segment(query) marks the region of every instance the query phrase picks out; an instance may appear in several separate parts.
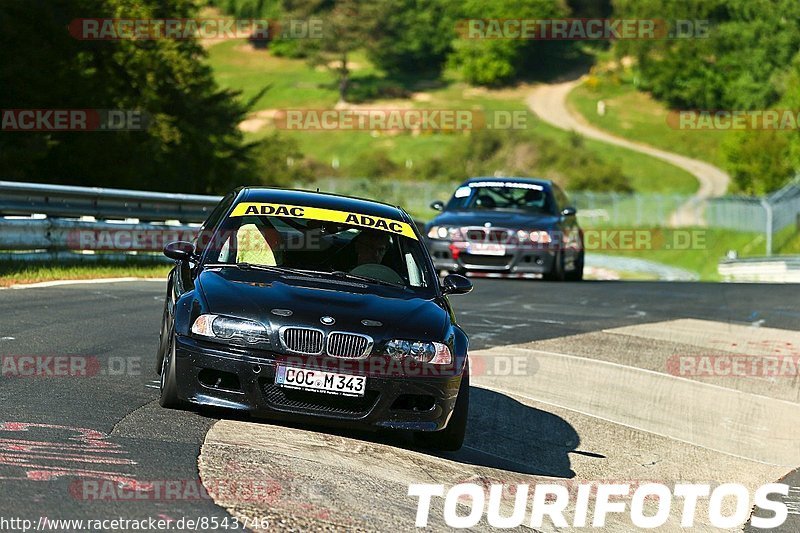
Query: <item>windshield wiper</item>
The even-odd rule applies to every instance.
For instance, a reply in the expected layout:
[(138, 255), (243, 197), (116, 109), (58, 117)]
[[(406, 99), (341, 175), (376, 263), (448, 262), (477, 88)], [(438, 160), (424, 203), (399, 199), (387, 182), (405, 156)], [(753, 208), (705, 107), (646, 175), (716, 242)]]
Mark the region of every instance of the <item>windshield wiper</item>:
[(281, 273), (288, 273), (300, 275), (308, 277), (313, 277), (313, 275), (305, 271), (288, 267), (281, 267), (283, 266), (255, 264), (246, 262), (238, 262), (236, 263), (212, 263), (203, 265), (209, 267), (233, 267), (245, 270), (260, 270)]
[(355, 280), (370, 283), (374, 283), (395, 288), (408, 289), (405, 285), (395, 283), (380, 279), (358, 275), (343, 271), (334, 271), (332, 272), (326, 273), (334, 277), (345, 279)]

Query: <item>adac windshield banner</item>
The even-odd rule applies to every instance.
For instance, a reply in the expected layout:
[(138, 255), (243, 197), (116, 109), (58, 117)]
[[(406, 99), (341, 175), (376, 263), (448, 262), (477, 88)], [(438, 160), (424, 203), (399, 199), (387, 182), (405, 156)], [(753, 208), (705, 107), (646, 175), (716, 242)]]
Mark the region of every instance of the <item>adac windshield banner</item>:
[(320, 221), (341, 223), (379, 230), (417, 240), (417, 237), (410, 224), (397, 220), (358, 213), (305, 206), (269, 203), (242, 202), (235, 207), (230, 216), (234, 217), (251, 216), (272, 216), (311, 219)]

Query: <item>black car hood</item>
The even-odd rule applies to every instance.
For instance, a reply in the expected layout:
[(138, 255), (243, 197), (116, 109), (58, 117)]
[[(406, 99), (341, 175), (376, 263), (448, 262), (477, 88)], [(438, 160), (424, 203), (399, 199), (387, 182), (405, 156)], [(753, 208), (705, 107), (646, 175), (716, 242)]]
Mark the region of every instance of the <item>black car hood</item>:
[(561, 217), (553, 215), (513, 211), (481, 210), (479, 211), (446, 211), (436, 217), (429, 223), (429, 227), (433, 225), (461, 227), (470, 226), (482, 226), (488, 223), (496, 227), (515, 229), (548, 229), (556, 226)]
[[(202, 271), (196, 283), (203, 298), (204, 312), (252, 319), (272, 326), (273, 331), (283, 325), (304, 325), (332, 331), (348, 331), (368, 334), (375, 339), (394, 337), (428, 340), (441, 339), (448, 317), (446, 311), (433, 301), (400, 291), (369, 285), (363, 288), (341, 283), (297, 278), (290, 281), (277, 274), (263, 271), (222, 268)], [(335, 318), (335, 324), (325, 327), (320, 320), (324, 316)], [(293, 313), (287, 317), (272, 313), (274, 309), (289, 310)], [(363, 320), (380, 322), (382, 326), (364, 326)]]

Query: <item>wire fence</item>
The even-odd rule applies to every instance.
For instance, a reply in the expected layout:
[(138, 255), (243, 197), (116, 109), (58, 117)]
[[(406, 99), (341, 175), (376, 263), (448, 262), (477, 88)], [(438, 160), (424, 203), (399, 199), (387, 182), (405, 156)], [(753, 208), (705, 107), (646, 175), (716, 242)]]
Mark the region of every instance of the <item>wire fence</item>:
[[(800, 176), (782, 189), (764, 197), (730, 196), (701, 200), (689, 195), (598, 192), (575, 191), (570, 194), (571, 201), (578, 210), (579, 220), (584, 227), (696, 227), (717, 228), (765, 234), (767, 255), (771, 255), (773, 235), (791, 226), (800, 229)], [(8, 182), (0, 182), (0, 217), (42, 214), (50, 217), (71, 219), (90, 216), (99, 220), (119, 218), (141, 222), (176, 220), (186, 223), (202, 221), (219, 197), (184, 195)], [(459, 183), (424, 182), (347, 178), (323, 178), (310, 183), (300, 184), (298, 188), (323, 191), (377, 200), (404, 207), (416, 220), (427, 221), (438, 213), (429, 207), (434, 200), (448, 201)]]

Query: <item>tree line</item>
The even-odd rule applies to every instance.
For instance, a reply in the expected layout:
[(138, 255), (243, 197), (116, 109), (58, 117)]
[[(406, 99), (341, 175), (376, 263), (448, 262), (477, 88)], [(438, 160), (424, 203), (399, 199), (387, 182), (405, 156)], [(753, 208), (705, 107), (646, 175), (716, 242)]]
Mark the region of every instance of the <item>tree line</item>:
[[(675, 109), (751, 111), (773, 109), (800, 110), (800, 3), (795, 0), (683, 0), (679, 2), (664, 2), (660, 0), (613, 0), (614, 16), (625, 18), (655, 18), (671, 21), (709, 21), (708, 31), (694, 38), (619, 41), (614, 45), (617, 56), (634, 56), (636, 75), (640, 89), (651, 92), (653, 96)], [(781, 187), (800, 166), (800, 134), (795, 130), (744, 130), (731, 134), (724, 144), (724, 153), (736, 190), (750, 194), (764, 194)]]
[[(190, 18), (198, 15), (197, 0), (8, 0), (0, 3), (2, 58), (0, 62), (0, 109), (107, 109), (147, 111), (149, 127), (142, 131), (50, 132), (1, 132), (0, 137), (0, 178), (205, 193), (218, 193), (243, 182), (275, 182), (279, 175), (284, 183), (313, 176), (319, 169), (304, 161), (294, 140), (275, 134), (258, 143), (245, 143), (238, 126), (250, 107), (236, 92), (220, 89), (204, 60), (205, 52), (197, 39), (115, 40), (86, 41), (69, 34), (69, 22), (83, 17), (110, 18)], [(571, 68), (569, 61), (581, 55), (585, 42), (502, 39), (462, 39), (458, 34), (458, 22), (466, 19), (592, 17), (711, 21), (711, 31), (706, 38), (633, 40), (594, 44), (599, 47), (612, 46), (614, 55), (633, 57), (639, 87), (676, 109), (800, 109), (800, 3), (795, 0), (598, 0), (205, 0), (226, 13), (243, 18), (323, 18), (323, 35), (318, 39), (287, 39), (277, 36), (266, 44), (274, 54), (302, 58), (331, 69), (342, 99), (352, 98), (353, 85), (348, 64), (354, 52), (363, 50), (382, 76), (400, 83), (439, 78), (447, 67), (456, 68), (467, 83), (491, 87), (544, 77)], [(744, 131), (732, 135), (724, 147), (738, 190), (756, 194), (776, 189), (800, 166), (800, 135), (795, 131)], [(287, 168), (286, 159), (296, 159), (300, 163)]]

